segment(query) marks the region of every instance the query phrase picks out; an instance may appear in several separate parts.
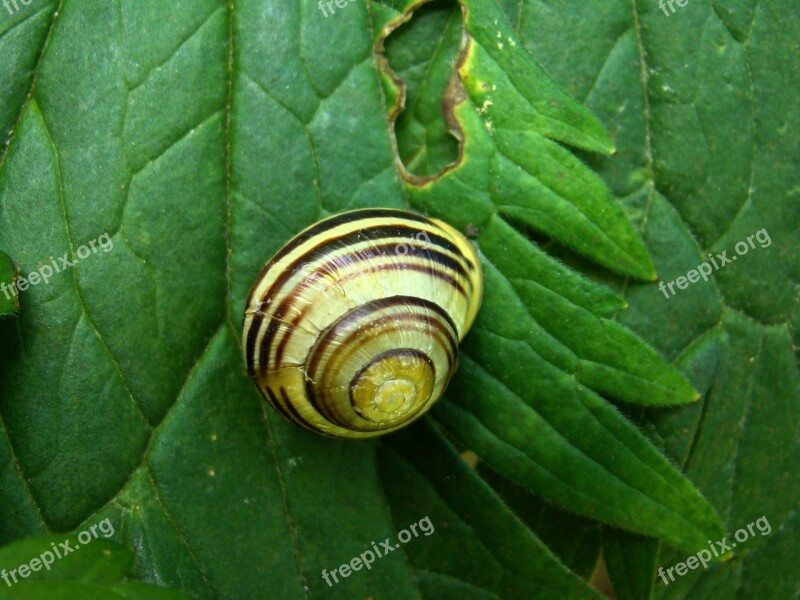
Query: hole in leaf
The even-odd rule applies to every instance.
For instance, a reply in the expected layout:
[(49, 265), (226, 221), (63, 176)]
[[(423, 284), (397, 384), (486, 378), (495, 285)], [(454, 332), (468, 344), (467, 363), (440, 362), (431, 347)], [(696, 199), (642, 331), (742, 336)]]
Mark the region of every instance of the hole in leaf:
[(405, 108), (397, 116), (394, 129), (399, 157), (409, 173), (419, 177), (434, 177), (459, 160), (459, 140), (452, 134), (444, 113), (447, 100), (448, 85), (452, 76), (455, 64), (461, 49), (464, 27), (460, 8), (456, 0), (436, 0), (417, 9), (412, 18), (390, 34), (385, 41), (384, 54), (389, 65), (399, 79), (405, 83)]

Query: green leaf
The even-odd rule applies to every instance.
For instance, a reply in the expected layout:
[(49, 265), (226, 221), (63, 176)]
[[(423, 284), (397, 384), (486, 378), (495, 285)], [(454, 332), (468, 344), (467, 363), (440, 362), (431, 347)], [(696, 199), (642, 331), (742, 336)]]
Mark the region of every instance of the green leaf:
[[(389, 437), (378, 453), (380, 468), (392, 476), (384, 479), (384, 488), (397, 525), (410, 522), (423, 513), (437, 526), (431, 534), (411, 540), (416, 550), (410, 561), (420, 579), (423, 596), (436, 597), (441, 593), (479, 598), (478, 589), (497, 598), (601, 598), (576, 575), (570, 573), (532, 533), (526, 529), (480, 477), (464, 463), (435, 428), (424, 423), (415, 429)], [(414, 497), (409, 498), (408, 489), (418, 490)]]
[[(753, 2), (690, 4), (668, 17), (655, 4), (590, 1), (577, 6), (566, 2), (524, 5), (506, 0), (501, 3), (529, 49), (555, 79), (601, 117), (613, 133), (618, 153), (613, 160), (586, 157), (633, 213), (641, 216), (644, 239), (662, 280), (669, 283), (721, 250), (734, 255), (735, 244), (766, 227), (773, 243), (765, 248), (757, 247), (709, 277), (668, 298), (655, 288), (630, 284), (623, 291), (630, 307), (620, 319), (669, 358), (694, 356), (686, 373), (703, 398), (701, 403), (667, 411), (644, 410), (645, 432), (695, 481), (723, 517), (727, 537), (764, 515), (773, 528), (768, 536), (757, 535), (734, 549), (735, 560), (691, 571), (667, 585), (654, 573), (648, 578), (658, 598), (741, 597), (796, 598), (799, 584), (792, 566), (797, 551), (798, 445), (797, 300), (798, 260), (798, 138), (788, 133), (799, 126), (792, 91), (800, 82), (795, 40), (800, 15), (795, 7), (760, 4)], [(628, 561), (614, 578), (618, 596), (643, 598), (644, 594), (627, 580), (641, 580), (641, 561)], [(687, 559), (688, 553), (663, 550), (653, 564), (665, 569)], [(624, 554), (636, 553), (641, 543), (634, 540)]]
[[(688, 382), (630, 332), (591, 312), (608, 313), (616, 301), (587, 283), (544, 276), (542, 284), (514, 290), (503, 271), (519, 275), (520, 265), (555, 274), (560, 267), (535, 249), (498, 215), (479, 213), (491, 210), (483, 197), (457, 214), (446, 209), (464, 195), (468, 203), (487, 192), (502, 188), (489, 183), (491, 171), (503, 182), (515, 182), (521, 177), (495, 168), (497, 157), (516, 156), (519, 148), (551, 149), (555, 164), (549, 172), (543, 152), (529, 155), (530, 170), (569, 197), (574, 194), (558, 183), (557, 170), (570, 165), (580, 183), (574, 188), (600, 190), (589, 205), (612, 220), (602, 223), (617, 248), (628, 245), (628, 257), (647, 253), (617, 204), (600, 181), (566, 151), (544, 136), (595, 149), (590, 139), (599, 137), (595, 120), (561, 92), (555, 93), (523, 51), (508, 47), (467, 18), (466, 31), (475, 38), (465, 45), (458, 69), (472, 98), (452, 107), (466, 141), (465, 160), (417, 189), (417, 180), (409, 180), (412, 204), (457, 223), (478, 224), (486, 279), (485, 303), (464, 350), (475, 362), (462, 361), (462, 376), (450, 391), (459, 406), (440, 406), (444, 426), (497, 469), (518, 483), (574, 511), (621, 527), (664, 538), (685, 549), (694, 549), (721, 532), (717, 516), (707, 503), (639, 433), (589, 390), (575, 386), (573, 378), (590, 387), (627, 400), (651, 404), (683, 403), (698, 398)], [(490, 122), (480, 90), (498, 85), (490, 109), (515, 114), (513, 119)], [(501, 13), (478, 11), (499, 35), (507, 31)], [(555, 222), (567, 218), (558, 204), (544, 203), (541, 209)], [(588, 297), (604, 297), (600, 309), (587, 310), (573, 304), (576, 295), (589, 305)], [(525, 135), (525, 143), (516, 146), (502, 141), (506, 130), (510, 136)], [(543, 435), (545, 449), (531, 444), (531, 430)], [(385, 32), (407, 17), (402, 13), (380, 29)], [(527, 101), (525, 95), (551, 98), (552, 102)], [(615, 479), (620, 487), (614, 491), (609, 479)], [(509, 73), (495, 71), (499, 63)], [(531, 73), (528, 78), (510, 73)], [(598, 198), (605, 197), (612, 210)]]
[[(561, 541), (526, 510), (548, 502), (606, 525), (611, 575), (618, 581), (633, 555), (638, 575), (618, 585), (621, 597), (650, 592), (655, 564), (666, 567), (768, 512), (774, 530), (736, 553), (742, 568), (720, 562), (655, 592), (669, 597), (711, 589), (791, 598), (797, 582), (768, 576), (772, 564), (786, 566), (796, 547), (797, 369), (797, 149), (790, 93), (798, 81), (791, 35), (796, 10), (778, 18), (773, 7), (688, 7), (673, 17), (626, 2), (551, 3), (468, 0), (414, 13), (411, 0), (349, 2), (326, 17), (315, 2), (197, 0), (189, 9), (148, 0), (103, 6), (79, 0), (29, 6), (1, 22), (0, 125), (9, 144), (0, 157), (0, 240), (26, 276), (62, 255), (72, 260), (107, 233), (114, 249), (97, 253), (25, 292), (19, 318), (0, 320), (0, 510), (0, 542), (73, 530), (105, 517), (115, 524), (118, 543), (137, 548), (128, 586), (157, 583), (197, 598), (438, 597), (597, 597), (586, 583), (598, 541), (585, 554), (572, 552), (586, 529), (565, 527)], [(429, 419), (386, 439), (365, 443), (323, 439), (297, 430), (269, 410), (245, 375), (240, 348), (241, 315), (249, 286), (267, 259), (292, 235), (324, 215), (365, 206), (406, 207), (442, 218), (475, 237), (488, 279), (484, 307), (464, 346), (459, 373)], [(657, 287), (628, 281), (672, 280), (766, 226), (773, 243), (667, 299)], [(323, 576), (427, 516), (437, 525), (435, 535), (420, 537), (331, 586)], [(651, 535), (680, 549), (643, 545), (610, 527)], [(482, 468), (472, 471), (457, 457), (464, 448), (478, 453)]]
[[(645, 249), (619, 205), (598, 178), (555, 140), (595, 151), (611, 151), (613, 147), (601, 125), (587, 111), (554, 85), (544, 73), (517, 44), (509, 25), (501, 13), (491, 2), (464, 3), (466, 39), (456, 66), (462, 83), (459, 91), (451, 90), (445, 110), (450, 112), (464, 144), (461, 155), (468, 158), (448, 168), (449, 174), (435, 186), (425, 185), (413, 200), (426, 210), (436, 213), (438, 197), (469, 194), (475, 198), (476, 205), (461, 211), (459, 223), (484, 224), (494, 210), (530, 225), (617, 271), (644, 279), (653, 279), (655, 274)], [(399, 0), (392, 5), (402, 14), (381, 25), (379, 31), (390, 32), (405, 20), (416, 3)], [(463, 94), (469, 95), (469, 102), (458, 102)]]
[(21, 115), (21, 110), (32, 87), (38, 61), (46, 44), (56, 2), (52, 1), (44, 1), (26, 6), (17, 5), (20, 9), (15, 13), (9, 9), (10, 16), (3, 13), (3, 20), (0, 24), (0, 53), (4, 59), (3, 68), (0, 72), (0, 92), (4, 101), (0, 105), (0, 138), (4, 142), (0, 151), (0, 165), (6, 152), (7, 146), (14, 134), (15, 128)]
[(11, 314), (16, 312), (19, 307), (19, 296), (16, 287), (16, 283), (18, 276), (18, 270), (16, 266), (9, 256), (0, 251), (0, 293), (0, 316)]
[[(66, 599), (77, 600), (99, 598), (141, 600), (180, 600), (188, 597), (176, 591), (126, 580), (125, 575), (133, 564), (134, 552), (116, 543), (92, 536), (89, 529), (77, 537), (65, 536), (52, 536), (29, 538), (12, 543), (0, 549), (0, 573), (4, 582), (0, 587), (0, 598), (12, 600)], [(104, 522), (100, 531), (105, 535), (108, 527)]]
[[(655, 583), (652, 573), (656, 570), (659, 545), (657, 541), (618, 530), (607, 528), (604, 534), (603, 555), (617, 595), (622, 600), (633, 600), (650, 597)], [(687, 346), (675, 361), (682, 372), (687, 373), (696, 388), (705, 396), (709, 391), (719, 360), (721, 342), (719, 330), (715, 328), (707, 331)], [(681, 467), (685, 465), (688, 449), (685, 435), (665, 439), (649, 422), (657, 418), (664, 424), (669, 423), (671, 431), (693, 432), (698, 426), (698, 407), (692, 406), (662, 415), (642, 411), (636, 420), (638, 424), (646, 426), (647, 432), (659, 448)]]
[[(458, 160), (458, 140), (450, 133), (448, 124), (444, 119), (442, 102), (453, 74), (453, 62), (457, 56), (464, 29), (460, 12), (453, 9), (452, 3), (432, 2), (421, 6), (415, 13), (412, 21), (402, 26), (386, 39), (384, 53), (393, 70), (404, 84), (405, 96), (403, 109), (397, 116), (394, 125), (399, 157), (410, 172), (423, 177), (430, 177)], [(398, 104), (393, 94), (397, 91), (392, 81), (388, 79), (386, 87), (388, 104)]]
[(495, 491), (545, 544), (574, 572), (587, 579), (591, 577), (597, 566), (602, 544), (602, 527), (597, 521), (586, 519), (558, 509), (505, 478), (499, 476), (480, 462), (477, 467), (479, 473), (492, 487)]

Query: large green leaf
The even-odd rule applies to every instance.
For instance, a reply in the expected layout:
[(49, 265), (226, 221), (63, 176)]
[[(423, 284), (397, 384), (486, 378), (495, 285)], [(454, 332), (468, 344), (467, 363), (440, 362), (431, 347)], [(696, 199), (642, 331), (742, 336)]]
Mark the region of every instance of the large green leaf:
[[(600, 598), (577, 575), (569, 574), (564, 567), (530, 531), (521, 526), (511, 512), (490, 490), (485, 482), (464, 463), (435, 429), (423, 424), (419, 427), (388, 438), (378, 451), (379, 465), (385, 474), (384, 486), (397, 525), (412, 522), (416, 515), (424, 513), (440, 526), (438, 530), (414, 540), (414, 552), (409, 558), (419, 580), (422, 596), (434, 598), (484, 597), (479, 591), (488, 591), (498, 598)], [(409, 496), (408, 489), (417, 490), (413, 496)]]
[(16, 266), (9, 256), (0, 251), (0, 316), (15, 313), (19, 306), (19, 295), (16, 287), (16, 283), (18, 275)]
[[(578, 251), (584, 248), (546, 223), (563, 222), (577, 229), (597, 209), (612, 244), (606, 252), (600, 239), (593, 242), (593, 258), (625, 270), (614, 258), (624, 245), (630, 260), (636, 262), (639, 241), (604, 187), (575, 159), (565, 160), (566, 151), (546, 138), (550, 137), (593, 149), (601, 149), (605, 134), (577, 104), (551, 86), (526, 55), (519, 53), (501, 14), (481, 4), (470, 5), (466, 25), (467, 36), (458, 65), (470, 99), (452, 107), (464, 142), (464, 159), (448, 168), (436, 183), (409, 177), (412, 204), (462, 225), (469, 223), (482, 230), (478, 241), (485, 257), (486, 302), (466, 346), (461, 375), (449, 392), (458, 402), (437, 408), (445, 426), (499, 470), (525, 486), (567, 508), (614, 525), (661, 537), (687, 549), (702, 546), (718, 525), (707, 504), (661, 455), (609, 405), (591, 392), (591, 388), (628, 400), (652, 404), (683, 402), (696, 398), (691, 386), (627, 330), (604, 318), (615, 301), (610, 295), (572, 275), (525, 240), (502, 216), (502, 206), (537, 193), (534, 189), (507, 191), (521, 176), (502, 171), (510, 156), (526, 167), (524, 176), (575, 201), (573, 208), (545, 200), (540, 208), (546, 219), (530, 222)], [(400, 11), (379, 29), (384, 33), (408, 17)], [(577, 199), (598, 190), (585, 209)], [(520, 144), (503, 142), (505, 136), (524, 135)], [(490, 106), (485, 110), (487, 97), (482, 88), (492, 90)], [(446, 207), (461, 204), (458, 216)]]
[[(38, 533), (65, 532), (106, 516), (116, 524), (117, 540), (135, 548), (135, 576), (199, 597), (564, 597), (595, 597), (595, 593), (562, 563), (588, 574), (564, 544), (553, 544), (561, 563), (532, 532), (548, 533), (523, 510), (529, 493), (610, 525), (657, 537), (689, 553), (724, 534), (713, 508), (663, 454), (693, 443), (669, 428), (671, 414), (712, 418), (699, 442), (715, 444), (714, 414), (721, 420), (736, 392), (718, 383), (699, 404), (645, 412), (668, 420), (652, 444), (623, 413), (633, 405), (681, 405), (696, 399), (695, 388), (666, 361), (714, 323), (733, 332), (749, 314), (773, 324), (776, 349), (792, 313), (793, 286), (781, 282), (770, 299), (753, 299), (722, 271), (710, 297), (700, 284), (669, 301), (669, 317), (657, 287), (624, 282), (608, 270), (642, 280), (674, 278), (702, 260), (698, 247), (722, 250), (742, 238), (724, 224), (735, 212), (693, 213), (688, 198), (707, 195), (709, 207), (729, 189), (703, 180), (703, 167), (732, 187), (742, 168), (703, 166), (689, 183), (667, 176), (685, 163), (656, 162), (657, 127), (693, 126), (664, 112), (660, 123), (640, 75), (647, 72), (640, 19), (657, 17), (624, 3), (557, 6), (583, 44), (562, 37), (564, 28), (540, 4), (473, 0), (427, 12), (406, 25), (406, 43), (393, 30), (411, 19), (418, 2), (347, 2), (326, 17), (314, 2), (196, 0), (171, 6), (148, 0), (104, 5), (79, 0), (25, 7), (0, 24), (0, 44), (9, 48), (0, 69), (0, 124), (10, 137), (0, 163), (0, 244), (21, 267), (23, 277), (62, 254), (77, 264), (23, 293), (19, 318), (0, 320), (0, 508), (0, 543)], [(484, 307), (464, 349), (461, 370), (431, 419), (379, 442), (357, 443), (324, 439), (297, 430), (268, 410), (244, 374), (239, 341), (244, 297), (264, 261), (292, 235), (323, 215), (363, 206), (408, 207), (440, 217), (475, 234), (488, 280)], [(328, 587), (322, 570), (330, 571), (428, 515), (438, 530)], [(707, 459), (686, 465), (730, 526), (731, 495), (708, 482), (717, 465)], [(492, 474), (499, 496), (458, 460), (453, 446), (472, 448), (488, 466), (514, 482), (513, 493)], [(771, 231), (788, 271), (796, 252), (788, 207)], [(551, 81), (524, 48), (617, 131), (613, 146), (601, 122)], [(618, 81), (628, 83), (650, 102), (620, 113)], [(618, 37), (624, 53), (613, 78), (596, 61)], [(418, 38), (439, 49), (418, 74), (410, 67)], [(445, 117), (438, 122), (435, 111), (455, 44), (457, 75), (444, 92)], [(721, 113), (729, 107), (714, 95), (724, 84), (711, 79), (701, 96)], [(764, 367), (796, 378), (796, 364), (764, 357)], [(108, 233), (114, 248), (81, 257), (80, 251)], [(581, 15), (591, 15), (604, 33), (578, 33)], [(406, 97), (420, 119), (394, 120)], [(421, 154), (410, 150), (419, 123), (428, 139)], [(658, 351), (612, 318), (630, 303), (625, 321)], [(567, 146), (590, 152), (618, 152), (615, 159), (572, 153)], [(556, 61), (566, 52), (575, 59), (585, 51), (582, 67)], [(717, 10), (744, 33), (739, 12)], [(617, 295), (566, 264), (619, 288)], [(733, 355), (729, 376), (745, 376)], [(666, 171), (667, 183), (656, 188), (657, 168)], [(746, 277), (767, 271), (740, 264)], [(701, 393), (693, 370), (679, 363)], [(687, 225), (703, 234), (697, 246)], [(500, 496), (522, 513), (517, 520)], [(619, 409), (598, 394), (624, 402)], [(374, 53), (387, 45), (388, 61)]]
[(92, 600), (100, 597), (112, 600), (186, 600), (188, 597), (176, 591), (128, 580), (125, 575), (133, 564), (134, 551), (101, 538), (111, 533), (110, 522), (105, 522), (83, 531), (76, 537), (62, 535), (30, 538), (12, 543), (0, 549), (0, 572), (4, 585), (0, 585), (0, 598), (4, 600)]
[(656, 543), (621, 534), (604, 550), (619, 598), (646, 598), (652, 585), (658, 598), (797, 598), (800, 588), (794, 565), (797, 554), (797, 514), (800, 483), (795, 466), (800, 455), (796, 432), (800, 397), (797, 346), (800, 206), (797, 201), (800, 155), (796, 90), (800, 81), (796, 35), (800, 22), (797, 6), (783, 3), (729, 2), (691, 3), (668, 18), (655, 3), (591, 0), (586, 2), (524, 3), (500, 1), (528, 49), (562, 85), (600, 116), (613, 133), (618, 153), (612, 160), (587, 157), (611, 188), (639, 216), (645, 241), (662, 280), (671, 282), (706, 259), (709, 252), (735, 254), (735, 244), (766, 227), (773, 243), (764, 249), (757, 243), (746, 255), (713, 274), (709, 283), (699, 282), (667, 298), (653, 286), (628, 285), (621, 289), (631, 306), (620, 319), (681, 366), (703, 398), (700, 404), (669, 411), (647, 410), (640, 416), (650, 437), (695, 480), (723, 516), (727, 537), (765, 515), (773, 529), (768, 536), (756, 535), (734, 549), (734, 561), (694, 570), (666, 586), (653, 570), (687, 560), (688, 552), (659, 551)]

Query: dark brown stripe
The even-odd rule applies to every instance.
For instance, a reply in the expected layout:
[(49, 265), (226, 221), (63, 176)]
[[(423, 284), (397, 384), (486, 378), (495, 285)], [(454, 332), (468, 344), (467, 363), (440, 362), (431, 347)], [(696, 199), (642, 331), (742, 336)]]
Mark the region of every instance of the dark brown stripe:
[(265, 386), (265, 390), (271, 405), (277, 410), (282, 413), (284, 413), (282, 406), (279, 402), (277, 398), (272, 390), (269, 386)]
[[(338, 237), (328, 238), (312, 248), (291, 264), (289, 270), (305, 263), (314, 262), (328, 255), (334, 250), (371, 240), (378, 241), (390, 238), (400, 238), (400, 241), (387, 242), (366, 247), (353, 254), (366, 253), (374, 249), (389, 250), (394, 250), (390, 255), (403, 256), (395, 251), (402, 245), (422, 244), (413, 237), (413, 233), (421, 231), (405, 225), (377, 225), (348, 232)], [(457, 256), (462, 256), (457, 247), (446, 239), (436, 234), (429, 234), (431, 242), (440, 248), (448, 251)], [(450, 266), (466, 277), (467, 273), (463, 265), (456, 260), (438, 251), (436, 255), (442, 257), (441, 262)], [(422, 252), (430, 253), (431, 249), (427, 248)]]
[[(472, 281), (462, 263), (448, 255), (436, 250), (428, 249), (404, 253), (396, 252), (403, 243), (388, 242), (357, 250), (349, 254), (338, 255), (335, 260), (335, 264), (339, 266), (343, 264), (351, 268), (355, 263), (386, 257), (410, 257), (429, 260), (450, 270), (455, 272), (472, 285)], [(333, 275), (337, 270), (326, 267), (315, 272)], [(313, 262), (312, 259), (304, 262)], [(463, 287), (458, 286), (463, 292)]]
[[(307, 397), (316, 410), (327, 417), (330, 422), (339, 422), (335, 416), (331, 413), (328, 403), (318, 400), (318, 396), (311, 384), (307, 381), (306, 386)], [(329, 380), (328, 372), (336, 370), (327, 368), (323, 373), (311, 378), (318, 386), (323, 384)], [(445, 350), (448, 362), (448, 372), (454, 371), (457, 363), (457, 359), (456, 355), (451, 355)], [(437, 333), (436, 337), (437, 343), (445, 349), (449, 344), (450, 336), (443, 336)], [(417, 332), (420, 328), (400, 327), (396, 331), (405, 332)], [(347, 356), (338, 361), (337, 364), (347, 360)], [(407, 348), (406, 350), (422, 351), (412, 348)]]
[[(418, 215), (397, 209), (363, 209), (329, 217), (309, 227), (287, 242), (267, 263), (260, 272), (256, 281), (260, 281), (273, 265), (314, 237), (333, 228), (360, 220), (368, 220), (378, 218), (394, 218), (421, 223), (433, 227), (438, 227), (428, 219)], [(248, 297), (248, 307), (252, 298)]]
[(476, 270), (476, 266), (470, 258), (462, 253), (458, 253), (463, 257), (469, 271), (473, 272)]
[[(370, 428), (361, 428), (353, 423), (349, 423), (345, 421), (332, 411), (332, 407), (326, 402), (324, 397), (319, 398), (315, 395), (314, 391), (307, 382), (306, 386), (308, 399), (317, 412), (321, 415), (329, 422), (353, 431), (373, 431), (376, 429)], [(368, 363), (362, 367), (350, 381), (348, 393), (351, 409), (354, 404), (352, 396), (352, 390), (353, 384), (368, 366), (379, 360), (393, 356), (411, 355), (418, 356), (431, 366), (434, 380), (436, 376), (436, 369), (434, 364), (430, 358), (422, 352), (416, 349), (395, 349), (378, 354)], [(417, 411), (408, 415), (409, 419), (418, 413), (424, 407), (424, 403)], [(353, 412), (361, 418), (368, 421), (370, 420), (360, 415), (353, 408)]]
[[(422, 314), (405, 315), (403, 320), (429, 325), (434, 327), (438, 334), (434, 334), (437, 340), (445, 350), (450, 368), (454, 367), (458, 349), (457, 332), (452, 332), (439, 321)], [(364, 325), (352, 331), (348, 337), (342, 340), (342, 345), (348, 349), (347, 355), (343, 355), (337, 364), (347, 360), (351, 355), (371, 340), (365, 336), (360, 339), (353, 339), (362, 336), (365, 328), (383, 324), (396, 319), (396, 315), (388, 315), (376, 320), (366, 321)], [(326, 338), (316, 350), (315, 355), (308, 368), (308, 373), (312, 380), (316, 380), (319, 363), (329, 344), (329, 338)], [(411, 332), (419, 331), (419, 327), (415, 328), (398, 326), (395, 331)]]
[[(302, 264), (316, 261), (328, 255), (339, 246), (344, 247), (364, 240), (360, 237), (367, 232), (383, 237), (403, 237), (402, 232), (414, 231), (414, 229), (402, 226), (376, 226), (376, 227), (353, 231), (339, 237), (326, 239), (290, 264), (276, 279), (272, 286), (268, 289), (266, 295), (278, 296), (287, 282)], [(294, 290), (281, 303), (272, 315), (259, 351), (259, 364), (262, 370), (267, 362), (268, 353), (278, 328), (295, 298)], [(454, 259), (439, 252), (429, 249), (425, 251), (428, 258), (459, 272), (467, 281), (471, 282), (462, 265)], [(248, 332), (247, 349), (248, 357), (254, 354), (256, 341), (263, 317), (257, 314), (253, 318), (252, 326), (256, 330)], [(396, 251), (400, 244), (396, 243), (388, 243), (374, 247)], [(358, 252), (338, 258), (358, 256)], [(249, 307), (252, 303), (252, 297), (248, 302)]]
[[(323, 355), (330, 341), (330, 334), (335, 329), (346, 328), (368, 316), (373, 313), (389, 308), (402, 305), (411, 305), (426, 309), (439, 315), (457, 336), (458, 330), (451, 318), (442, 308), (432, 302), (418, 297), (400, 295), (377, 299), (355, 308), (325, 329), (321, 334), (319, 344), (316, 348), (315, 357)], [(317, 361), (313, 360), (308, 366), (309, 373), (316, 373)]]
[(329, 217), (319, 222), (302, 232), (281, 249), (273, 258), (271, 262), (277, 262), (303, 244), (317, 235), (333, 228), (360, 220), (369, 220), (377, 218), (394, 218), (418, 222), (431, 226), (435, 226), (427, 218), (411, 213), (396, 209), (362, 209)]
[[(346, 277), (336, 280), (340, 283), (346, 282), (353, 278), (360, 276), (366, 273), (371, 273), (378, 272), (390, 269), (407, 270), (421, 272), (446, 282), (455, 288), (462, 296), (466, 298), (467, 294), (460, 282), (446, 273), (416, 264), (396, 263), (386, 264), (359, 271), (351, 272)], [(275, 354), (275, 363), (279, 365), (289, 341), (300, 322), (304, 319), (311, 308), (305, 307), (291, 320), (291, 326), (286, 328), (283, 336), (278, 344)], [(295, 290), (290, 297), (285, 298), (293, 301), (302, 294)]]
[[(374, 300), (355, 309), (327, 328), (321, 335), (319, 345), (315, 348), (315, 352), (311, 362), (308, 366), (308, 374), (314, 374), (318, 369), (319, 360), (324, 354), (331, 339), (330, 334), (334, 328), (345, 327), (366, 317), (370, 314), (397, 305), (410, 304), (425, 308), (439, 315), (447, 324), (453, 334), (457, 337), (458, 331), (455, 325), (446, 312), (440, 307), (429, 301), (419, 298), (407, 296), (395, 296), (390, 298)], [(337, 422), (336, 417), (331, 414), (327, 406), (319, 402), (311, 383), (314, 378), (306, 382), (307, 397), (314, 408), (332, 422)], [(457, 340), (448, 332), (447, 339), (455, 357), (457, 350)], [(440, 324), (436, 321), (431, 320), (431, 323)]]
[[(279, 390), (283, 401), (282, 408), (278, 409), (287, 419), (300, 426), (311, 431), (317, 431), (317, 428), (307, 421), (300, 415), (288, 395), (284, 387), (280, 386)], [(270, 395), (273, 397), (270, 390)]]
[[(389, 209), (367, 209), (336, 216), (321, 221), (293, 238), (276, 253), (261, 270), (256, 281), (260, 281), (272, 266), (296, 249), (314, 237), (336, 227), (348, 223), (354, 223), (360, 220), (368, 221), (375, 218), (395, 218), (419, 222), (438, 229), (438, 225), (423, 217), (402, 211)], [(462, 255), (457, 246), (444, 237), (432, 232), (425, 231), (430, 241), (458, 256)], [(353, 234), (357, 234), (369, 231), (384, 231), (394, 226), (388, 225), (366, 227), (349, 232), (337, 238), (329, 238), (333, 241), (345, 238)], [(418, 233), (424, 230), (404, 225), (394, 225), (396, 231), (414, 232)], [(246, 305), (251, 305), (252, 292)], [(472, 264), (468, 258), (464, 257), (468, 265)], [(411, 238), (419, 243), (412, 234)]]
[[(335, 415), (331, 414), (330, 410), (326, 402), (318, 402), (312, 388), (312, 390), (307, 392), (309, 399), (317, 410), (325, 415), (329, 421), (338, 423), (344, 426), (350, 427), (350, 425), (346, 425), (338, 419)], [(445, 350), (448, 361), (448, 373), (453, 373), (457, 365), (457, 356), (448, 354)], [(441, 346), (446, 348), (451, 338), (449, 336), (445, 337), (436, 334), (437, 341)], [(411, 328), (401, 327), (396, 331), (409, 332), (418, 331), (418, 328)], [(324, 383), (328, 378), (327, 374), (328, 368), (317, 380)], [(409, 348), (409, 350), (422, 352), (417, 349)], [(427, 362), (432, 363), (429, 356)]]

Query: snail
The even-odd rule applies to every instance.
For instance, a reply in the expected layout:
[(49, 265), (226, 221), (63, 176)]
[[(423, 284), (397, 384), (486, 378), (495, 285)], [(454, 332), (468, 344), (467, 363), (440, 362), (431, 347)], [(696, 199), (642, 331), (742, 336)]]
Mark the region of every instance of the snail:
[(476, 250), (462, 234), (444, 222), (395, 209), (365, 209), (338, 214), (318, 222), (296, 235), (264, 266), (251, 289), (245, 308), (242, 344), (248, 372), (267, 401), (287, 419), (301, 427), (323, 435), (346, 438), (366, 438), (394, 431), (420, 417), (440, 398), (457, 366), (458, 345), (473, 323), (483, 298), (483, 276)]

